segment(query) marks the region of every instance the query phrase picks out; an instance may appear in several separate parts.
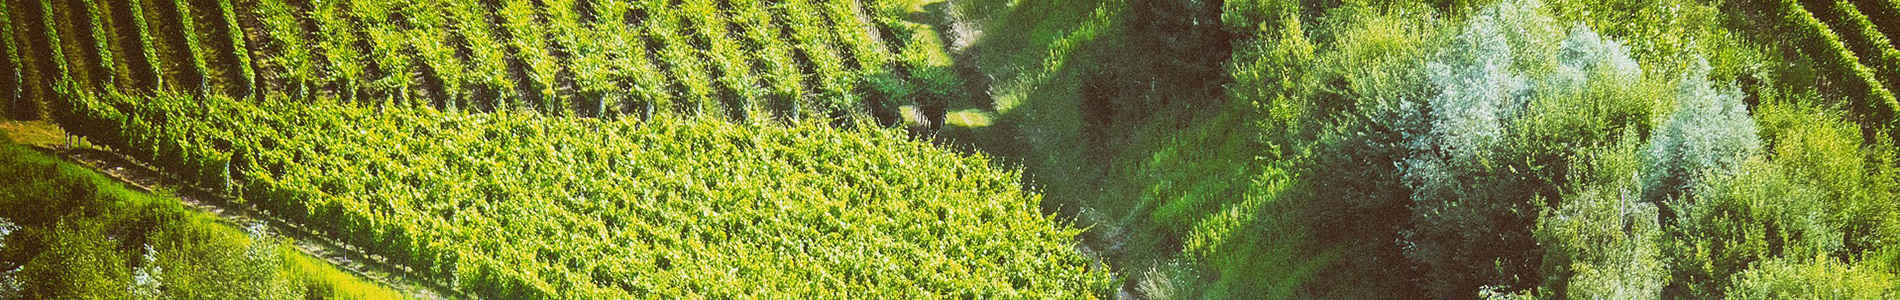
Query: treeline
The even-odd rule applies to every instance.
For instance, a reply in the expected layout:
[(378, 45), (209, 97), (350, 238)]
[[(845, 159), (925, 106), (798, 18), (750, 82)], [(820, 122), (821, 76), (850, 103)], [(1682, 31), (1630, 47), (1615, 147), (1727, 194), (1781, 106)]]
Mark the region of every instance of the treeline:
[(922, 9), (904, 1), (811, 0), (782, 1), (514, 0), (476, 1), (399, 0), (395, 1), (174, 0), (96, 1), (7, 0), (5, 58), (7, 111), (16, 119), (45, 118), (58, 91), (71, 89), (110, 90), (128, 94), (183, 93), (261, 100), (273, 95), (294, 101), (337, 101), (477, 112), (520, 110), (544, 114), (615, 118), (630, 115), (648, 118), (655, 114), (707, 114), (732, 120), (865, 119), (887, 126), (901, 123), (901, 107), (939, 107), (968, 95), (935, 28), (914, 21)]

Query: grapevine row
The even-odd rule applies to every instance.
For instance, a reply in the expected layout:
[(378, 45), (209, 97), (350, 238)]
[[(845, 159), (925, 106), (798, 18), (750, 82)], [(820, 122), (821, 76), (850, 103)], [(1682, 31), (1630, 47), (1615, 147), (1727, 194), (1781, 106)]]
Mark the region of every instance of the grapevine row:
[(1871, 22), (1875, 25), (1876, 29), (1886, 36), (1891, 37), (1900, 36), (1900, 1), (1892, 0), (1851, 0), (1852, 4), (1860, 9), (1860, 12), (1866, 15)]
[(26, 103), (33, 101), (26, 94), (27, 83), (23, 77), (24, 73), (30, 72), (22, 60), (22, 50), (15, 40), (16, 32), (13, 25), (14, 13), (10, 8), (9, 1), (0, 1), (0, 19), (0, 36), (0, 98), (5, 101), (0, 103), (0, 112), (11, 118), (19, 118), (23, 114)]
[(1847, 77), (1838, 81), (1845, 90), (1839, 92), (1857, 100), (1851, 103), (1852, 110), (1861, 121), (1867, 138), (1871, 140), (1878, 133), (1884, 133), (1891, 137), (1900, 130), (1900, 124), (1894, 117), (1900, 110), (1900, 101), (1896, 101), (1895, 95), (1882, 85), (1874, 71), (1861, 63), (1861, 59), (1856, 56), (1829, 27), (1795, 0), (1782, 0), (1776, 4), (1785, 25), (1789, 26), (1791, 32), (1797, 33), (1792, 44), (1817, 61), (1817, 65), (1826, 68), (1821, 71)]
[(1874, 25), (1867, 16), (1861, 13), (1859, 8), (1847, 0), (1837, 0), (1833, 1), (1810, 1), (1810, 4), (1827, 7), (1817, 16), (1824, 20), (1838, 33), (1845, 46), (1863, 59), (1864, 65), (1870, 68), (1877, 79), (1888, 89), (1900, 88), (1900, 68), (1900, 50), (1896, 50), (1887, 36), (1876, 30)]
[(52, 101), (57, 90), (66, 89), (65, 85), (74, 82), (69, 71), (67, 57), (63, 51), (63, 44), (57, 29), (51, 1), (22, 0), (11, 4), (20, 8), (12, 11), (18, 13), (16, 34), (22, 46), (29, 47), (22, 56), (26, 61), (26, 75), (32, 99), (15, 104), (15, 115), (23, 119), (42, 119), (48, 112), (48, 102)]
[(385, 110), (334, 101), (238, 101), (222, 96), (90, 94), (66, 94), (74, 103), (57, 118), (77, 134), (126, 153), (196, 185), (241, 197), (246, 203), (382, 257), (423, 277), (452, 285), (457, 292), (489, 299), (764, 298), (1105, 298), (1112, 280), (1068, 244), (1076, 233), (1039, 214), (1034, 197), (1019, 190), (1015, 173), (993, 170), (985, 159), (956, 155), (886, 129), (839, 129), (809, 121), (781, 127), (735, 124), (704, 116), (683, 118), (659, 115), (648, 121), (553, 118), (518, 113), (464, 114), (412, 109)]
[(479, 111), (526, 109), (549, 115), (613, 116), (632, 113), (646, 116), (655, 112), (717, 115), (736, 121), (817, 117), (847, 119), (871, 116), (891, 125), (898, 105), (938, 102), (961, 95), (959, 80), (945, 68), (950, 62), (934, 32), (899, 17), (908, 13), (895, 2), (848, 0), (757, 1), (567, 0), (442, 1), (438, 0), (367, 1), (211, 0), (52, 1), (12, 0), (9, 5), (35, 9), (9, 11), (7, 18), (16, 31), (11, 37), (22, 73), (18, 81), (33, 96), (14, 99), (43, 99), (67, 81), (88, 89), (134, 93), (170, 91), (252, 98), (272, 93), (303, 101), (317, 98)]

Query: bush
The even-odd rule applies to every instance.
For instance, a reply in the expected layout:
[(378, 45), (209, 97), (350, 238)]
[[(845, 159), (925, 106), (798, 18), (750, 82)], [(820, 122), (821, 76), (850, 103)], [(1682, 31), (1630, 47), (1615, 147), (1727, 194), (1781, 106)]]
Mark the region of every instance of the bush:
[(1823, 257), (1809, 259), (1779, 259), (1764, 262), (1734, 277), (1729, 299), (1745, 300), (1750, 299), (1891, 299), (1896, 297), (1894, 276), (1889, 272), (1863, 265), (1851, 265)]
[(287, 272), (283, 255), (271, 240), (254, 240), (226, 231), (216, 230), (203, 222), (172, 222), (150, 233), (152, 244), (145, 255), (156, 257), (151, 263), (162, 272), (156, 272), (157, 284), (167, 299), (298, 299), (303, 297), (303, 289)]
[(1836, 112), (1829, 112), (1804, 103), (1775, 103), (1761, 106), (1757, 118), (1765, 146), (1783, 176), (1796, 183), (1816, 189), (1829, 202), (1824, 212), (1835, 226), (1839, 226), (1845, 238), (1840, 254), (1849, 254), (1889, 247), (1900, 240), (1900, 231), (1893, 220), (1900, 220), (1900, 214), (1892, 204), (1900, 201), (1895, 193), (1900, 190), (1900, 172), (1883, 145), (1861, 145), (1861, 129)]
[(1723, 297), (1730, 276), (1758, 261), (1794, 252), (1796, 256), (1827, 253), (1839, 248), (1840, 234), (1825, 223), (1821, 214), (1824, 198), (1812, 188), (1792, 183), (1777, 173), (1775, 166), (1757, 156), (1737, 167), (1733, 175), (1709, 177), (1695, 191), (1693, 204), (1675, 207), (1678, 216), (1671, 225), (1672, 238), (1666, 252), (1671, 254), (1671, 270), (1673, 278), (1668, 293), (1673, 296), (1705, 299)]
[[(1394, 218), (1408, 214), (1410, 190), (1406, 188), (1394, 163), (1404, 155), (1405, 128), (1392, 126), (1400, 116), (1397, 103), (1425, 93), (1420, 60), (1433, 48), (1430, 10), (1414, 6), (1386, 13), (1364, 8), (1339, 8), (1330, 13), (1339, 21), (1318, 24), (1311, 32), (1298, 22), (1297, 4), (1287, 3), (1279, 7), (1279, 25), (1264, 25), (1259, 41), (1237, 44), (1234, 64), (1230, 66), (1235, 82), (1228, 87), (1237, 102), (1255, 106), (1255, 123), (1263, 148), (1261, 157), (1291, 162), (1290, 173), (1303, 177), (1281, 199), (1300, 209), (1295, 221), (1310, 229), (1312, 243), (1306, 253), (1349, 258), (1330, 261), (1314, 273), (1315, 278), (1300, 297), (1358, 299), (1422, 294), (1411, 280), (1418, 271), (1393, 244), (1408, 218)], [(1340, 42), (1337, 51), (1320, 52), (1311, 35), (1330, 34)]]
[[(1514, 293), (1537, 286), (1541, 278), (1563, 274), (1540, 274), (1544, 250), (1530, 232), (1537, 224), (1538, 212), (1559, 201), (1574, 183), (1568, 181), (1567, 167), (1577, 148), (1611, 145), (1629, 129), (1644, 129), (1650, 105), (1640, 80), (1642, 72), (1620, 42), (1605, 40), (1583, 25), (1573, 28), (1569, 34), (1560, 33), (1537, 1), (1510, 1), (1486, 8), (1473, 17), (1441, 55), (1426, 64), (1428, 81), (1438, 92), (1423, 102), (1403, 109), (1399, 126), (1406, 129), (1404, 145), (1409, 153), (1399, 162), (1411, 192), (1413, 223), (1403, 238), (1405, 254), (1425, 270), (1421, 284), (1433, 298), (1472, 298), (1481, 288), (1496, 293)], [(1583, 214), (1584, 208), (1570, 208), (1571, 214)], [(1565, 228), (1584, 225), (1547, 224)]]
[(1541, 218), (1534, 234), (1547, 251), (1544, 262), (1547, 279), (1540, 292), (1550, 299), (1654, 299), (1660, 296), (1668, 276), (1660, 248), (1664, 232), (1657, 221), (1658, 213), (1654, 205), (1641, 201), (1636, 195), (1639, 191), (1636, 178), (1640, 165), (1637, 147), (1638, 141), (1632, 133), (1623, 145), (1589, 152), (1579, 157), (1572, 169), (1578, 181), (1601, 182), (1565, 196), (1560, 206), (1546, 211)]
[(1644, 184), (1644, 199), (1651, 202), (1662, 203), (1665, 210), (1670, 209), (1670, 201), (1683, 197), (1705, 177), (1731, 174), (1740, 162), (1760, 148), (1760, 143), (1756, 135), (1756, 126), (1744, 106), (1740, 89), (1732, 85), (1717, 87), (1708, 81), (1708, 73), (1711, 69), (1705, 60), (1698, 59), (1682, 79), (1678, 92), (1676, 110), (1664, 122), (1652, 138), (1647, 157)]
[[(125, 280), (129, 275), (124, 257), (112, 249), (118, 245), (108, 239), (103, 227), (96, 223), (60, 221), (40, 228), (30, 228), (25, 231), (31, 241), (21, 246), (32, 250), (31, 258), (23, 263), (18, 274), (23, 287), (22, 294), (31, 299), (128, 299), (124, 292), (129, 290)], [(13, 247), (9, 252), (22, 250)]]
[(1858, 129), (1838, 116), (1818, 112), (1802, 103), (1776, 103), (1762, 106), (1762, 123), (1772, 151), (1743, 160), (1730, 175), (1705, 177), (1689, 197), (1696, 200), (1677, 208), (1678, 219), (1670, 225), (1674, 238), (1667, 244), (1673, 276), (1668, 295), (1701, 298), (1732, 296), (1733, 278), (1758, 261), (1816, 256), (1844, 260), (1865, 256), (1869, 250), (1881, 249), (1893, 240), (1895, 213), (1892, 207), (1896, 181), (1892, 167), (1876, 159), (1879, 152), (1859, 145)]

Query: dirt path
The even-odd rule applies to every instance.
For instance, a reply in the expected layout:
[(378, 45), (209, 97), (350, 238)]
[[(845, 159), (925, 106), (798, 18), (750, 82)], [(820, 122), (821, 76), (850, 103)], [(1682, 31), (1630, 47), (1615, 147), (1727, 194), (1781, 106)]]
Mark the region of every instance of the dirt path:
[(289, 238), (298, 251), (324, 260), (354, 275), (418, 299), (468, 299), (445, 286), (427, 280), (419, 280), (406, 268), (388, 263), (385, 258), (366, 254), (359, 249), (317, 235), (305, 228), (259, 212), (250, 207), (233, 203), (227, 198), (193, 187), (182, 185), (159, 172), (122, 155), (108, 151), (82, 148), (58, 149), (35, 146), (39, 150), (53, 154), (64, 159), (87, 167), (124, 183), (133, 189), (148, 193), (159, 190), (170, 191), (188, 207), (215, 214), (225, 223), (242, 228), (253, 228), (257, 225), (265, 225), (271, 234)]

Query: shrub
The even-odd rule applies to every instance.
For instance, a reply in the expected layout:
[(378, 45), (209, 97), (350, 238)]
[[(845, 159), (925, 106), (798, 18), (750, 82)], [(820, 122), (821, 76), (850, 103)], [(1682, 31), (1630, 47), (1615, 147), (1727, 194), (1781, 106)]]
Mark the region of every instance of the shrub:
[(1894, 277), (1891, 273), (1864, 265), (1851, 265), (1823, 257), (1809, 259), (1778, 259), (1765, 262), (1735, 276), (1728, 299), (1893, 299), (1896, 295)]
[(1454, 38), (1444, 54), (1426, 64), (1427, 80), (1438, 92), (1421, 103), (1403, 109), (1404, 145), (1409, 153), (1399, 162), (1405, 183), (1411, 188), (1412, 225), (1403, 234), (1404, 254), (1423, 268), (1422, 286), (1433, 299), (1473, 298), (1480, 287), (1493, 285), (1506, 292), (1529, 288), (1536, 278), (1539, 257), (1529, 229), (1534, 225), (1539, 203), (1532, 201), (1544, 184), (1521, 174), (1508, 150), (1513, 138), (1509, 126), (1528, 112), (1525, 108), (1534, 91), (1533, 79), (1519, 73), (1520, 65), (1547, 64), (1552, 49), (1538, 49), (1557, 36), (1547, 35), (1549, 20), (1538, 12), (1540, 5), (1537, 1), (1511, 1), (1483, 9)]
[(1662, 124), (1652, 138), (1647, 157), (1644, 184), (1644, 196), (1647, 201), (1662, 203), (1665, 210), (1670, 209), (1669, 201), (1683, 196), (1706, 177), (1730, 174), (1739, 163), (1761, 147), (1756, 134), (1756, 126), (1744, 106), (1740, 89), (1732, 85), (1717, 87), (1708, 81), (1708, 73), (1711, 69), (1706, 61), (1699, 58), (1682, 78), (1676, 99), (1678, 107)]
[(1740, 163), (1730, 175), (1706, 177), (1689, 195), (1694, 201), (1677, 208), (1678, 219), (1670, 225), (1674, 238), (1667, 244), (1671, 259), (1673, 278), (1668, 293), (1675, 296), (1708, 298), (1730, 295), (1737, 274), (1759, 261), (1823, 255), (1831, 259), (1852, 259), (1889, 244), (1894, 231), (1893, 187), (1897, 183), (1892, 168), (1876, 158), (1878, 152), (1859, 145), (1858, 129), (1838, 116), (1818, 112), (1801, 103), (1777, 103), (1761, 106), (1762, 124), (1772, 150), (1766, 155), (1754, 155)]
[(188, 220), (181, 222), (169, 222), (159, 229), (149, 232), (152, 243), (146, 254), (155, 258), (150, 262), (158, 271), (157, 284), (168, 299), (298, 299), (303, 297), (301, 286), (286, 273), (285, 259), (272, 240), (255, 240), (211, 227), (215, 225)]
[(97, 223), (59, 221), (39, 228), (25, 230), (31, 245), (19, 245), (31, 250), (31, 257), (22, 264), (18, 274), (22, 284), (22, 294), (31, 299), (126, 299), (124, 292), (129, 290), (124, 279), (130, 277), (125, 265), (126, 259), (112, 249), (118, 245), (108, 239), (104, 228)]
[[(1627, 167), (1605, 176), (1601, 162), (1579, 161), (1613, 158), (1616, 146), (1633, 147), (1648, 130), (1657, 92), (1622, 42), (1603, 38), (1589, 26), (1577, 25), (1564, 34), (1537, 1), (1506, 1), (1480, 10), (1452, 39), (1440, 55), (1425, 63), (1425, 80), (1434, 92), (1420, 103), (1401, 102), (1396, 124), (1401, 129), (1406, 153), (1399, 164), (1411, 196), (1412, 224), (1401, 234), (1405, 254), (1425, 271), (1420, 285), (1434, 298), (1469, 298), (1481, 294), (1497, 296), (1515, 295), (1566, 294), (1574, 284), (1580, 293), (1592, 295), (1642, 293), (1655, 289), (1658, 268), (1624, 264), (1655, 261), (1652, 247), (1654, 231), (1621, 233), (1625, 244), (1607, 252), (1573, 251), (1586, 240), (1597, 242), (1612, 239), (1616, 234), (1590, 231), (1599, 224), (1591, 219), (1638, 218), (1642, 206), (1621, 204), (1624, 195), (1641, 192), (1636, 182), (1623, 176), (1636, 176), (1636, 159), (1626, 158)], [(1537, 212), (1547, 210), (1561, 219), (1541, 221)], [(1605, 148), (1604, 153), (1578, 153), (1579, 149)], [(1593, 210), (1616, 208), (1616, 216)], [(1549, 287), (1541, 291), (1528, 290), (1540, 286)]]
[(1640, 201), (1637, 174), (1640, 165), (1636, 135), (1628, 134), (1624, 145), (1588, 152), (1578, 157), (1572, 169), (1575, 180), (1597, 183), (1565, 195), (1562, 205), (1544, 212), (1533, 235), (1546, 247), (1545, 270), (1547, 278), (1540, 292), (1551, 299), (1655, 299), (1661, 296), (1661, 290), (1668, 277), (1660, 248), (1664, 232), (1657, 221), (1658, 212), (1653, 204)]
[(1890, 246), (1896, 240), (1896, 210), (1892, 204), (1897, 202), (1895, 191), (1900, 191), (1900, 171), (1880, 145), (1861, 145), (1861, 129), (1836, 112), (1831, 112), (1801, 103), (1774, 103), (1760, 106), (1761, 110), (1756, 114), (1765, 145), (1779, 171), (1789, 180), (1815, 189), (1830, 203), (1823, 206), (1828, 217), (1844, 234), (1843, 253), (1858, 253)]
[(1756, 156), (1737, 167), (1732, 175), (1708, 177), (1694, 191), (1695, 203), (1674, 207), (1676, 217), (1671, 224), (1672, 238), (1667, 246), (1671, 257), (1672, 279), (1668, 294), (1679, 297), (1700, 298), (1718, 298), (1724, 295), (1730, 275), (1740, 272), (1756, 261), (1777, 257), (1787, 253), (1806, 255), (1829, 252), (1838, 249), (1840, 234), (1825, 224), (1821, 214), (1823, 198), (1812, 188), (1792, 183), (1778, 174), (1773, 165)]

